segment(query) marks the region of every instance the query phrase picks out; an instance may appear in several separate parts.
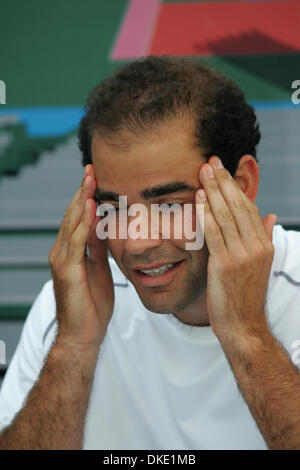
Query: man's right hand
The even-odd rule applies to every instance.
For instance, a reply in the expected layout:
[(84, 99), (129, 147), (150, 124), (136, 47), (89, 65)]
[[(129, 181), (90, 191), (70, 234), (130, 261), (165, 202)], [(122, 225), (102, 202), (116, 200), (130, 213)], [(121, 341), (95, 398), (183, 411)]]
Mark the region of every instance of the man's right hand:
[[(82, 449), (83, 445), (86, 414), (101, 343), (105, 335), (113, 311), (114, 301), (114, 288), (108, 258), (106, 242), (97, 238), (96, 227), (99, 217), (96, 217), (96, 203), (93, 198), (96, 186), (93, 165), (87, 165), (83, 182), (67, 209), (56, 240), (51, 250), (49, 257), (54, 284), (58, 325), (58, 335), (48, 355), (39, 377), (30, 391), (23, 406), (11, 424), (0, 433), (0, 449), (36, 450), (71, 449)], [(85, 255), (87, 245), (89, 249), (89, 256)]]
[[(108, 255), (106, 241), (98, 239), (96, 233), (96, 226), (100, 218), (96, 216), (97, 204), (93, 198), (96, 187), (96, 183), (93, 165), (85, 166), (85, 174), (81, 185), (67, 209), (56, 240), (49, 255), (49, 259), (53, 279), (56, 301), (57, 317), (59, 326), (56, 343), (81, 349), (98, 348), (106, 333), (108, 324), (112, 315), (114, 303), (114, 290), (111, 272), (108, 261)], [(89, 254), (87, 254), (87, 245), (89, 249)]]

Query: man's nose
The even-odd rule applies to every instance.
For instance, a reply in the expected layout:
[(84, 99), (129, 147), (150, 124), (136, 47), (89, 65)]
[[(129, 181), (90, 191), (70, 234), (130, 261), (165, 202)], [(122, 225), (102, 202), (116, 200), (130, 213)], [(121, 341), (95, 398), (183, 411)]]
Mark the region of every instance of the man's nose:
[(160, 239), (155, 239), (147, 238), (149, 239), (140, 238), (136, 239), (128, 238), (125, 241), (124, 245), (124, 249), (125, 249), (133, 255), (139, 255), (143, 254), (144, 251), (150, 248), (155, 248), (161, 245), (162, 241), (160, 237)]
[(153, 224), (151, 228), (151, 223), (150, 216), (147, 221), (146, 218), (140, 218), (141, 225), (137, 227), (135, 225), (131, 225), (131, 221), (135, 217), (128, 217), (128, 228), (127, 237), (124, 243), (124, 249), (128, 250), (132, 255), (139, 255), (149, 248), (154, 248), (160, 246), (162, 242), (162, 237), (158, 226)]

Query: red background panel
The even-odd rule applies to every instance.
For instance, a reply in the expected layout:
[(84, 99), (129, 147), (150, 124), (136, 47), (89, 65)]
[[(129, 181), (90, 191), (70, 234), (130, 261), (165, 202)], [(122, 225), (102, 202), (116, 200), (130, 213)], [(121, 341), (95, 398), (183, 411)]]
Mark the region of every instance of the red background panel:
[(274, 2), (251, 2), (239, 3), (235, 2), (197, 3), (186, 3), (162, 4), (159, 17), (149, 53), (154, 54), (182, 54), (205, 55), (283, 53), (300, 51), (300, 2), (290, 1), (276, 1)]

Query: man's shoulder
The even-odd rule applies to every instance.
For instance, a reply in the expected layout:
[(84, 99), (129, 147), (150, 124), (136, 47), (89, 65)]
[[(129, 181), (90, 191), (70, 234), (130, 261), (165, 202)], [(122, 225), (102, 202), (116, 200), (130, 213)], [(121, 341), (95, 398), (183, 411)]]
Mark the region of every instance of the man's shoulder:
[(273, 233), (273, 242), (275, 249), (275, 253), (272, 268), (272, 273), (274, 277), (282, 276), (289, 282), (294, 276), (296, 280), (294, 283), (296, 286), (299, 280), (299, 287), (300, 285), (300, 232), (298, 231), (285, 229), (280, 225), (275, 225)]
[(272, 266), (270, 276), (267, 299), (267, 307), (269, 323), (272, 329), (288, 350), (294, 334), (300, 332), (300, 232), (285, 229), (280, 225), (276, 225), (273, 230), (273, 243), (275, 248), (275, 252)]

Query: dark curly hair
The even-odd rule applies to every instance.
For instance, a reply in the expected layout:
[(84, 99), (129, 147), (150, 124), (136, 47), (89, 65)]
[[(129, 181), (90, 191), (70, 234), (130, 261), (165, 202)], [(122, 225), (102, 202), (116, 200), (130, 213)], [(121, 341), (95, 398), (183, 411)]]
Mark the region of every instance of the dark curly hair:
[(137, 134), (148, 130), (169, 118), (188, 114), (192, 116), (195, 123), (195, 137), (204, 157), (208, 159), (211, 155), (216, 154), (221, 158), (224, 166), (234, 175), (240, 158), (245, 154), (250, 154), (257, 160), (256, 149), (261, 137), (257, 120), (253, 107), (246, 102), (243, 91), (230, 79), (215, 70), (210, 68), (198, 59), (187, 57), (149, 56), (124, 65), (92, 90), (85, 105), (85, 114), (80, 123), (78, 134), (78, 145), (82, 155), (82, 162), (84, 166), (92, 162), (91, 147), (92, 136), (95, 130), (104, 136), (110, 135), (121, 130), (126, 130)]

